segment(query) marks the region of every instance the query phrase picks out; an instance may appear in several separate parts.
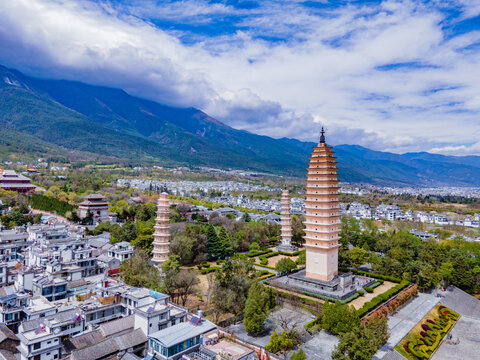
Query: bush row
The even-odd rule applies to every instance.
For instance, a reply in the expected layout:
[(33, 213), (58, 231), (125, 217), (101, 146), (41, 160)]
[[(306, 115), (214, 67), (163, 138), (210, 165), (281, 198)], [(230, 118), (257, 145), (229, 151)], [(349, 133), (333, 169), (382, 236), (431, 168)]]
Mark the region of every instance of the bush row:
[(382, 283), (378, 281), (376, 282), (370, 286), (366, 286), (364, 287), (365, 291), (369, 292), (367, 293), (372, 293), (376, 287), (380, 286)]
[(360, 318), (362, 317), (375, 308), (380, 304), (386, 301), (397, 294), (402, 290), (409, 285), (409, 281), (401, 281), (399, 284), (388, 290), (384, 293), (378, 295), (368, 302), (363, 305), (361, 308), (356, 311)]
[(248, 257), (253, 258), (251, 257), (256, 257), (262, 255), (267, 254), (272, 252), (273, 251), (269, 249), (267, 250), (260, 250), (262, 251), (251, 252), (246, 254), (247, 256)]
[[(301, 290), (297, 290), (299, 293), (322, 300), (327, 301), (331, 303), (334, 303), (339, 300), (326, 296), (325, 296), (307, 291)], [(359, 297), (361, 295), (357, 292), (348, 298), (340, 301), (342, 304), (346, 304), (351, 301)], [(273, 286), (286, 289), (286, 290), (290, 290), (290, 288), (283, 286), (279, 284), (275, 284), (271, 286)]]
[(213, 266), (211, 267), (206, 268), (199, 270), (200, 275), (201, 274), (207, 274), (216, 270), (220, 268), (217, 266)]
[(399, 278), (394, 277), (380, 274), (367, 272), (353, 269), (343, 268), (339, 268), (340, 271), (345, 272), (349, 272), (349, 271), (359, 275), (363, 275), (369, 277), (379, 279), (396, 283), (400, 283), (402, 280)]
[(275, 270), (275, 267), (270, 266), (261, 264), (255, 263), (255, 265), (260, 267), (268, 269)]

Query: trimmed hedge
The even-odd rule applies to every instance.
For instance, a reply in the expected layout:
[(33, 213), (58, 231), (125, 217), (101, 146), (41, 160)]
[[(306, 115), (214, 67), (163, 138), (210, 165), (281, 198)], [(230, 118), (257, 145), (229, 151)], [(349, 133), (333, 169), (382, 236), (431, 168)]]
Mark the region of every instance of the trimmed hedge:
[(254, 263), (254, 265), (264, 268), (268, 269), (275, 270), (275, 267), (270, 266), (266, 265), (258, 264), (259, 263)]
[(298, 256), (300, 253), (300, 251), (296, 251), (291, 253), (282, 251), (278, 251), (277, 253), (281, 255), (288, 256)]
[(345, 272), (351, 272), (359, 275), (363, 275), (369, 277), (379, 279), (396, 283), (401, 283), (402, 279), (390, 276), (374, 273), (367, 272), (353, 269), (343, 268), (339, 268), (340, 271)]
[(363, 305), (361, 308), (356, 311), (360, 318), (368, 313), (382, 303), (388, 300), (397, 294), (402, 290), (409, 285), (409, 281), (401, 281), (401, 283), (388, 290), (384, 293), (378, 295), (368, 302)]
[(358, 290), (357, 293), (361, 296), (362, 296), (366, 293), (364, 291), (360, 290)]
[(216, 270), (220, 268), (221, 267), (216, 266), (213, 266), (211, 267), (206, 268), (199, 270), (200, 275), (201, 274), (207, 274)]
[(264, 280), (270, 278), (270, 277), (274, 277), (275, 275), (274, 273), (270, 273), (269, 271), (269, 273), (265, 275), (260, 277), (260, 280)]
[(262, 250), (264, 251), (260, 251), (248, 253), (246, 254), (248, 258), (249, 257), (252, 258), (252, 257), (256, 257), (262, 255), (267, 254), (272, 252), (272, 250)]
[[(339, 300), (329, 297), (321, 295), (307, 291), (299, 290), (294, 291), (300, 293), (302, 293), (301, 294), (315, 298), (333, 303), (334, 303)], [(358, 292), (344, 300), (339, 301), (343, 304), (346, 304), (352, 301), (360, 296)], [(272, 285), (272, 286), (292, 291), (290, 288), (285, 288), (282, 286), (278, 284), (277, 284)]]
[(360, 295), (357, 290), (357, 293), (354, 294), (346, 299), (339, 301), (343, 304), (346, 304), (354, 300), (359, 297), (360, 297)]

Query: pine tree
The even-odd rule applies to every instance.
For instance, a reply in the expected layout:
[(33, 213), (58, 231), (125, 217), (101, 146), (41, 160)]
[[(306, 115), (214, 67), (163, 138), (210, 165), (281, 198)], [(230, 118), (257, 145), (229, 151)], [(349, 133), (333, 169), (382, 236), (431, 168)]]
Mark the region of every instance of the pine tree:
[(270, 352), (275, 353), (279, 351), (281, 346), (280, 343), (280, 339), (275, 330), (271, 336), (269, 344), (266, 345), (266, 350)]
[(218, 236), (217, 235), (216, 231), (212, 224), (209, 224), (207, 228), (206, 234), (207, 238), (208, 253), (208, 257), (212, 260), (214, 260), (222, 256), (222, 245)]
[(254, 282), (251, 286), (248, 292), (248, 296), (245, 304), (244, 321), (245, 328), (248, 333), (252, 334), (260, 332), (265, 321), (267, 317), (266, 312), (266, 305), (265, 301), (267, 297), (265, 291), (263, 284), (259, 282)]
[(290, 360), (306, 360), (307, 358), (306, 354), (305, 353), (301, 348), (298, 352), (294, 352), (291, 357)]
[(232, 254), (233, 250), (232, 247), (232, 243), (231, 239), (224, 226), (222, 226), (219, 233), (219, 238), (222, 248), (222, 256), (223, 258)]

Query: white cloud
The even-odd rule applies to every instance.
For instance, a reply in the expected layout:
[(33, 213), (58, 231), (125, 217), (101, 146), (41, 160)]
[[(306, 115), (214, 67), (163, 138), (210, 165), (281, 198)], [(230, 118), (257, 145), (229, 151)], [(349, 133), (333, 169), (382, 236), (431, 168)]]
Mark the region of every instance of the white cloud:
[[(133, 1), (126, 5), (75, 0), (12, 0), (0, 2), (0, 45), (4, 51), (0, 58), (6, 64), (38, 75), (73, 79), (123, 88), (132, 94), (174, 105), (195, 106), (235, 127), (275, 137), (294, 137), (304, 140), (316, 140), (319, 118), (329, 129), (329, 140), (335, 143), (356, 143), (380, 150), (403, 151), (429, 150), (447, 153), (455, 150), (480, 154), (480, 147), (466, 146), (480, 136), (480, 99), (480, 46), (480, 32), (470, 31), (458, 36), (447, 38), (441, 24), (447, 16), (444, 8), (412, 1), (385, 1), (378, 5), (354, 5), (316, 10), (308, 8), (295, 1), (265, 1), (255, 9), (236, 9), (230, 5), (197, 0), (175, 2)], [(216, 19), (234, 15), (231, 25), (239, 30), (209, 36), (195, 33), (195, 29), (159, 28), (150, 21), (164, 20), (192, 25), (208, 24)], [(480, 10), (463, 0), (454, 5), (465, 10), (461, 17), (475, 16)], [(195, 42), (186, 44), (180, 40), (186, 33), (197, 37)], [(268, 40), (269, 35), (282, 40), (274, 42)], [(388, 64), (401, 64), (387, 69)]]

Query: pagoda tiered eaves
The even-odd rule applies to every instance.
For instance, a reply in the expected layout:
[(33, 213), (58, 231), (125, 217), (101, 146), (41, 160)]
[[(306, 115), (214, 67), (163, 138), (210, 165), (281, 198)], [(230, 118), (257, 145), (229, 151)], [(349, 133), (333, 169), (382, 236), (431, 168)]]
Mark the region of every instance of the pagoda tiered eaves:
[(335, 158), (331, 147), (327, 146), (325, 142), (320, 142), (313, 150), (308, 167), (305, 206), (305, 237), (307, 254), (306, 259), (306, 276), (312, 278), (325, 281), (330, 280), (338, 274), (339, 222), (340, 224), (339, 210), (338, 177)]

